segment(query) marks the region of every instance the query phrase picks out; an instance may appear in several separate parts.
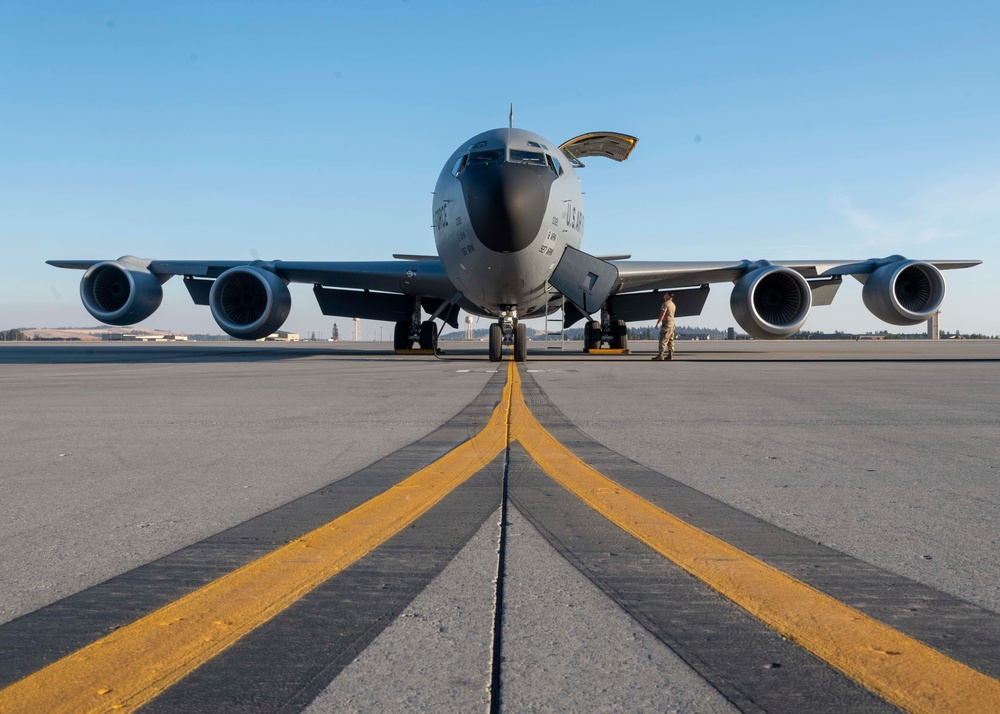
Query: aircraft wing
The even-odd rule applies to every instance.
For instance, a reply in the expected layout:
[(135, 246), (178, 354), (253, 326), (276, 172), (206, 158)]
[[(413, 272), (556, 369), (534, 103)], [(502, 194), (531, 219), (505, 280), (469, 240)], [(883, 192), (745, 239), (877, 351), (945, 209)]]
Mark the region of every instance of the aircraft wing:
[[(790, 268), (807, 279), (818, 278), (830, 278), (851, 275), (863, 283), (868, 275), (885, 265), (907, 260), (902, 256), (895, 255), (886, 258), (861, 260), (803, 260), (712, 262), (622, 261), (610, 261), (618, 270), (618, 281), (614, 293), (626, 293), (647, 290), (658, 290), (680, 288), (720, 282), (736, 282), (749, 272), (771, 265)], [(981, 264), (980, 260), (931, 260), (922, 262), (930, 263), (940, 270), (966, 268)]]
[[(304, 262), (272, 261), (261, 264), (286, 281), (324, 286), (379, 291), (424, 297), (451, 298), (457, 290), (446, 275), (439, 259), (347, 262)], [(259, 261), (203, 261), (141, 260), (147, 270), (154, 275), (164, 278), (180, 275), (190, 278), (214, 279), (233, 267), (252, 265)], [(86, 270), (103, 260), (51, 260), (47, 263), (56, 267)]]
[(880, 319), (891, 324), (907, 326), (926, 321), (938, 310), (946, 292), (942, 270), (968, 268), (982, 263), (978, 260), (909, 260), (899, 255), (862, 260), (817, 260), (706, 262), (679, 262), (614, 260), (606, 261), (569, 249), (550, 280), (575, 307), (565, 313), (567, 326), (593, 312), (596, 305), (605, 305), (611, 319), (631, 322), (657, 318), (665, 289), (673, 293), (677, 317), (700, 315), (712, 283), (734, 282), (730, 303), (735, 319), (747, 333), (761, 340), (788, 337), (802, 327), (812, 307), (831, 304), (846, 274), (854, 277), (864, 285), (863, 296), (866, 307)]
[(116, 260), (52, 260), (47, 262), (55, 267), (86, 270), (80, 289), (85, 307), (94, 316), (108, 324), (129, 325), (145, 319), (157, 309), (162, 299), (162, 284), (172, 276), (183, 275), (185, 286), (196, 305), (211, 305), (216, 322), (230, 335), (246, 339), (256, 339), (276, 331), (288, 314), (292, 300), (285, 284), (292, 282), (312, 284), (315, 297), (324, 315), (402, 322), (408, 322), (416, 309), (423, 309), (457, 328), (459, 311), (458, 292), (446, 275), (439, 259), (424, 259), (366, 262), (224, 261), (195, 261), (151, 260), (124, 256)]

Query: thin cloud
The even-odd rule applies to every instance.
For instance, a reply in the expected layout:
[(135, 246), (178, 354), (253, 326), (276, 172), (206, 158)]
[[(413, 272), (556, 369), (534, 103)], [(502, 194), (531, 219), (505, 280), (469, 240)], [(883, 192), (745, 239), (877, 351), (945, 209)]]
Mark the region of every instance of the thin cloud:
[(977, 224), (982, 221), (1000, 219), (1000, 179), (993, 177), (986, 179), (979, 177), (958, 177), (947, 182), (927, 189), (915, 195), (907, 204), (911, 208), (920, 214), (939, 221), (951, 221)]
[(875, 210), (857, 206), (846, 194), (832, 197), (831, 206), (850, 226), (861, 244), (880, 251), (905, 252), (907, 248), (936, 244), (974, 237), (990, 225), (995, 226), (1000, 218), (1000, 180), (993, 177), (962, 176), (919, 191), (896, 208)]

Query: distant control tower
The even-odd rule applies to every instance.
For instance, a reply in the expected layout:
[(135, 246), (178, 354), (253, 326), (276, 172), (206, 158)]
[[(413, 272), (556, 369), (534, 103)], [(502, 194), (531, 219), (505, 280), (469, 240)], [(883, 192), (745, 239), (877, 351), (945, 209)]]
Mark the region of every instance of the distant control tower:
[(355, 317), (353, 320), (354, 325), (353, 338), (355, 342), (359, 341), (360, 323), (360, 318)]
[(465, 339), (468, 341), (472, 341), (474, 338), (473, 323), (473, 318), (471, 315), (467, 315), (465, 321), (466, 322)]
[(927, 322), (927, 335), (930, 340), (940, 340), (940, 319), (941, 311), (937, 310), (930, 318)]

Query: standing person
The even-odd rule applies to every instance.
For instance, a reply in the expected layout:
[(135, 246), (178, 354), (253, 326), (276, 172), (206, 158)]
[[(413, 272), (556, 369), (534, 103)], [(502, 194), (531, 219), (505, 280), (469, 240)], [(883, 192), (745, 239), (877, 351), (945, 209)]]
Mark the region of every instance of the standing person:
[[(675, 315), (676, 309), (672, 293), (664, 293), (663, 303), (660, 314), (655, 326), (660, 328), (659, 339), (659, 352), (652, 360), (672, 360), (674, 349), (675, 327)], [(663, 354), (666, 349), (666, 355)]]

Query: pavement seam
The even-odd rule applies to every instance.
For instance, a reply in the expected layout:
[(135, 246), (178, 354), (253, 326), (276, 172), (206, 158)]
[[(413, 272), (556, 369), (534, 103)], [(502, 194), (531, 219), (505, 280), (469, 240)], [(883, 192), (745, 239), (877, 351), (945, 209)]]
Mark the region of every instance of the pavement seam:
[[(492, 648), (491, 653), (491, 673), (489, 710), (491, 714), (498, 714), (501, 709), (501, 698), (503, 650), (504, 587), (506, 574), (506, 559), (508, 528), (508, 481), (510, 462), (511, 430), (511, 404), (513, 397), (513, 390), (507, 390), (505, 443), (502, 481), (496, 576)], [(511, 375), (516, 371), (515, 362), (509, 362), (507, 385), (511, 384)]]

